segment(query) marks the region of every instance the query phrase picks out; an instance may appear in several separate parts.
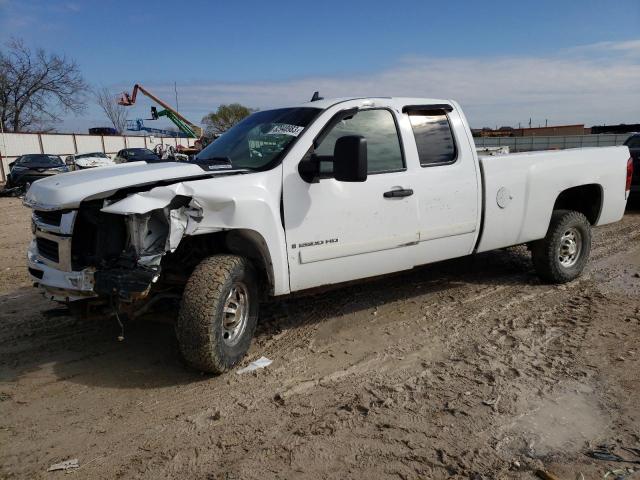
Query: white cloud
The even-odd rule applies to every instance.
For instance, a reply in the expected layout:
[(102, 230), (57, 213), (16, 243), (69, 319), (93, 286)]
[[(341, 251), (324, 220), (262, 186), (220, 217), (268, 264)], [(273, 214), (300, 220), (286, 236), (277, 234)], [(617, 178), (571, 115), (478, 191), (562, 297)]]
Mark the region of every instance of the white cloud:
[(81, 11), (81, 5), (74, 2), (66, 2), (62, 3), (46, 2), (41, 3), (35, 2), (28, 2), (24, 0), (0, 0), (0, 39), (5, 40), (13, 36), (23, 37), (26, 28), (34, 28), (51, 31), (62, 28), (62, 23), (56, 22), (51, 18), (51, 14), (75, 14)]
[[(551, 124), (570, 123), (597, 124), (619, 122), (640, 122), (640, 61), (630, 60), (626, 54), (640, 44), (639, 40), (619, 43), (608, 42), (590, 50), (606, 51), (607, 55), (578, 55), (567, 52), (548, 57), (436, 58), (405, 58), (395, 65), (372, 74), (339, 77), (329, 76), (307, 77), (276, 82), (248, 82), (244, 83), (204, 82), (179, 86), (181, 110), (196, 120), (222, 103), (238, 102), (253, 107), (264, 108), (306, 102), (316, 89), (325, 97), (358, 96), (419, 96), (457, 99), (463, 106), (473, 126), (526, 123), (531, 116), (536, 124), (548, 119)], [(147, 85), (163, 98), (173, 98), (173, 85)], [(611, 55), (612, 50), (624, 55)]]
[[(461, 103), (473, 127), (527, 124), (531, 117), (534, 124), (564, 124), (583, 123), (587, 124), (640, 123), (640, 57), (629, 55), (640, 43), (640, 39), (624, 42), (605, 42), (563, 51), (551, 56), (492, 57), (480, 58), (439, 58), (407, 57), (377, 72), (359, 75), (303, 77), (271, 82), (250, 81), (239, 83), (204, 81), (178, 85), (180, 111), (196, 123), (207, 113), (216, 109), (219, 104), (237, 102), (262, 109), (306, 102), (317, 89), (324, 97), (361, 96), (418, 96), (455, 99)], [(171, 103), (174, 97), (173, 84), (147, 83), (146, 87)], [(143, 102), (132, 111), (131, 118), (147, 115), (148, 104)], [(66, 127), (77, 124), (87, 126), (78, 119), (66, 123)], [(124, 90), (124, 82), (113, 91)]]
[(595, 54), (600, 55), (608, 53), (611, 54), (631, 56), (640, 58), (640, 39), (616, 42), (608, 41), (578, 46), (565, 51), (569, 53), (584, 54)]

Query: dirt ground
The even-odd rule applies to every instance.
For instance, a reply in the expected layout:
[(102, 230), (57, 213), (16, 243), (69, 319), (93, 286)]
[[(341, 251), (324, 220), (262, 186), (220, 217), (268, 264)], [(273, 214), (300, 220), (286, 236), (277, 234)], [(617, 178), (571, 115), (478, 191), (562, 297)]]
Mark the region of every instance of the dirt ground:
[[(49, 465), (77, 457), (80, 467), (70, 473), (79, 478), (124, 478), (263, 479), (267, 478), (532, 479), (536, 469), (544, 468), (562, 479), (602, 479), (608, 470), (635, 466), (631, 464), (591, 459), (583, 453), (603, 443), (627, 459), (640, 459), (620, 447), (640, 447), (640, 210), (630, 210), (621, 223), (596, 229), (592, 258), (583, 278), (564, 286), (542, 285), (533, 273), (527, 249), (515, 248), (442, 263), (327, 293), (263, 306), (257, 337), (245, 364), (263, 355), (273, 360), (271, 367), (250, 374), (211, 377), (188, 370), (180, 361), (171, 324), (142, 322), (127, 325), (124, 343), (116, 340), (119, 330), (113, 321), (76, 321), (30, 286), (24, 267), (25, 250), (30, 236), (28, 211), (15, 199), (0, 199), (0, 478), (63, 478), (64, 472), (46, 472)], [(640, 478), (638, 470), (626, 478)]]

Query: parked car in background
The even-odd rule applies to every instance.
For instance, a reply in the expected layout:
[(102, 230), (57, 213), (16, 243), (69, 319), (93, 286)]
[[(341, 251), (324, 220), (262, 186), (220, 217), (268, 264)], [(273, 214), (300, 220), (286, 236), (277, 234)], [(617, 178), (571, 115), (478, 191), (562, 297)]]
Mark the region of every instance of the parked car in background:
[(7, 177), (6, 189), (21, 187), (26, 190), (36, 180), (69, 171), (68, 167), (62, 159), (58, 155), (38, 154), (28, 154), (19, 157), (9, 165), (10, 171)]
[(89, 128), (88, 130), (89, 134), (93, 135), (112, 136), (118, 135), (120, 133), (115, 128), (109, 127), (97, 127), (93, 128)]
[(86, 153), (67, 156), (65, 160), (68, 167), (72, 170), (78, 170), (82, 169), (115, 165), (115, 163), (109, 156), (102, 152), (95, 152), (91, 153)]
[(632, 179), (631, 190), (633, 192), (640, 192), (640, 132), (632, 135), (625, 141), (624, 145), (628, 147), (633, 161), (633, 168), (634, 170)]
[(114, 163), (126, 163), (131, 162), (144, 161), (148, 163), (155, 163), (163, 161), (157, 154), (150, 150), (146, 148), (128, 148), (119, 151), (114, 159)]

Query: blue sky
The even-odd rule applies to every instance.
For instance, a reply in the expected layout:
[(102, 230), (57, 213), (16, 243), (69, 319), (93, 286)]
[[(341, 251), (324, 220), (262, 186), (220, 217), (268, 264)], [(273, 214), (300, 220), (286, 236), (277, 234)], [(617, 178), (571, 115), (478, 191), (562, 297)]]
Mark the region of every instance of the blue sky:
[[(305, 101), (316, 88), (326, 95), (405, 95), (456, 98), (461, 102), (474, 126), (512, 124), (529, 121), (559, 123), (640, 122), (640, 0), (592, 1), (416, 1), (298, 1), (174, 2), (0, 0), (0, 42), (18, 36), (29, 45), (67, 54), (79, 63), (88, 82), (120, 91), (140, 82), (173, 102), (173, 81), (177, 82), (181, 111), (196, 121), (222, 103), (234, 101), (261, 108)], [(81, 129), (104, 122), (97, 107), (90, 105), (84, 117), (67, 119), (61, 129)], [(132, 109), (131, 117), (147, 116), (148, 103)]]

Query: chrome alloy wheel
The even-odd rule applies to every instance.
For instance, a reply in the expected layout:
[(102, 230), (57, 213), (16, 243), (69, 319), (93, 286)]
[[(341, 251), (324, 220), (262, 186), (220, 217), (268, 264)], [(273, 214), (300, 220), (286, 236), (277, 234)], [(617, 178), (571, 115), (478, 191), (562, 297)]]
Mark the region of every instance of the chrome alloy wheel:
[(244, 333), (249, 315), (250, 304), (249, 301), (249, 293), (247, 288), (242, 282), (237, 282), (232, 285), (224, 304), (222, 321), (223, 325), (223, 340), (226, 345), (233, 346), (238, 342)]
[(558, 252), (558, 257), (561, 265), (566, 268), (572, 267), (578, 260), (582, 251), (582, 235), (576, 228), (570, 228), (561, 236)]

